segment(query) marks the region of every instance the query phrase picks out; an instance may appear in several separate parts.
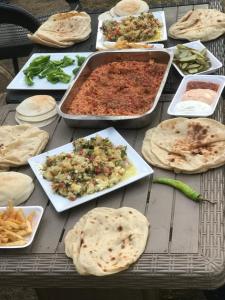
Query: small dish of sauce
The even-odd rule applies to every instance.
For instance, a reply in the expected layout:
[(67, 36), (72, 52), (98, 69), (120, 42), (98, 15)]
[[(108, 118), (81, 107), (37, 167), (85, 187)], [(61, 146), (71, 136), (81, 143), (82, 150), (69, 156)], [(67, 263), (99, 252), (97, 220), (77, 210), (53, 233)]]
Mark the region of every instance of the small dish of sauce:
[(204, 116), (206, 117), (212, 115), (218, 102), (223, 89), (225, 85), (225, 77), (217, 75), (191, 75), (183, 79), (168, 109), (168, 114), (182, 116), (187, 116), (191, 117)]
[(191, 101), (189, 100), (201, 102), (205, 103), (209, 105), (214, 104), (212, 103), (216, 100), (217, 92), (213, 91), (215, 90), (207, 89), (201, 89), (197, 88), (197, 89), (186, 90), (181, 99), (181, 101)]

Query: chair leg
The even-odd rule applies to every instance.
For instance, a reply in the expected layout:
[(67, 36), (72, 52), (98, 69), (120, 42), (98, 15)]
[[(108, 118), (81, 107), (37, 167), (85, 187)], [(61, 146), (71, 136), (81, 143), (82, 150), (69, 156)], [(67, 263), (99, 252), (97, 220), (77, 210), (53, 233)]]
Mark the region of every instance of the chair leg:
[(16, 58), (12, 58), (14, 70), (14, 71), (16, 75), (19, 71), (18, 59)]

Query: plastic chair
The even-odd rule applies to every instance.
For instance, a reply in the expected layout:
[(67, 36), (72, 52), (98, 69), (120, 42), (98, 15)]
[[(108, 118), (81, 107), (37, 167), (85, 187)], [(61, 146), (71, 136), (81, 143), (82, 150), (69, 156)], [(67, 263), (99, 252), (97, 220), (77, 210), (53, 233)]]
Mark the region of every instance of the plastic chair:
[(14, 5), (10, 5), (5, 3), (0, 3), (0, 59), (12, 59), (15, 72), (16, 74), (19, 70), (18, 62), (17, 58), (27, 56), (32, 51), (33, 45), (27, 37), (28, 30), (31, 32), (35, 32), (40, 25), (40, 21), (31, 14), (24, 9), (20, 7)]

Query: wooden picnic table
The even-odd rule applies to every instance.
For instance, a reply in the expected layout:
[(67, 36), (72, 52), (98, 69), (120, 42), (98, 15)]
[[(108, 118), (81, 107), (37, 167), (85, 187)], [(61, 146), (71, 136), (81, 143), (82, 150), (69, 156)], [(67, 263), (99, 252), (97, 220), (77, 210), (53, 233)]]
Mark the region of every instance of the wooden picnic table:
[[(152, 177), (148, 177), (123, 188), (82, 205), (61, 213), (57, 213), (29, 167), (25, 166), (17, 170), (34, 177), (35, 190), (25, 205), (41, 205), (44, 209), (44, 214), (34, 241), (30, 247), (18, 250), (0, 250), (0, 284), (6, 286), (15, 286), (73, 288), (130, 288), (134, 289), (167, 288), (173, 289), (182, 288), (211, 289), (222, 285), (225, 281), (224, 241), (224, 185), (224, 167), (212, 170), (200, 175), (176, 175), (172, 172), (154, 168), (155, 175), (177, 178), (183, 180), (201, 192), (205, 197), (216, 201), (216, 205), (205, 203), (198, 204), (191, 201), (178, 192), (167, 186), (152, 184)], [(80, 276), (75, 270), (71, 259), (67, 258), (64, 252), (64, 237), (68, 230), (89, 210), (101, 206), (117, 208), (124, 206), (134, 207), (146, 215), (151, 224), (149, 239), (144, 253), (139, 260), (126, 271), (107, 277)], [(146, 128), (131, 130), (119, 130), (120, 134), (140, 153), (143, 140), (146, 130), (157, 125), (161, 121), (168, 118), (167, 108), (174, 94), (163, 91), (155, 116)], [(66, 125), (63, 119), (59, 118), (44, 128), (51, 135), (46, 151), (67, 143), (77, 138), (85, 136), (97, 131), (97, 129), (87, 129), (71, 128)], [(164, 8), (168, 26), (187, 11), (203, 5), (171, 7)], [(1, 111), (0, 121), (2, 125), (15, 124), (15, 104), (7, 104)], [(224, 63), (224, 37), (210, 43), (206, 46)], [(92, 50), (95, 42), (97, 15), (93, 15), (93, 37), (82, 44), (90, 46), (85, 51)], [(213, 117), (222, 123), (224, 119), (224, 104), (222, 98)], [(7, 101), (12, 102), (25, 96), (28, 92), (9, 92)], [(182, 79), (172, 70), (167, 87), (171, 92), (170, 86), (176, 89), (176, 79)], [(222, 10), (221, 2), (217, 1), (210, 2), (209, 6)], [(81, 44), (74, 47), (74, 51), (84, 51)], [(171, 45), (180, 42), (169, 40), (167, 44)], [(51, 50), (39, 47), (40, 53)], [(225, 74), (224, 68), (219, 70), (219, 74)], [(203, 7), (209, 7), (204, 3)]]

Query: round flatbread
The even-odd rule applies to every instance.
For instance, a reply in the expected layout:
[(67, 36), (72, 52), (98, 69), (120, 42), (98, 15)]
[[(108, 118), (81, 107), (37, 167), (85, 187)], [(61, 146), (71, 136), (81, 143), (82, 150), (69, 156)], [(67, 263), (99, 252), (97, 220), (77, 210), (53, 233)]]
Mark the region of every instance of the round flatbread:
[(123, 16), (136, 15), (140, 14), (144, 12), (148, 12), (149, 11), (149, 7), (147, 3), (145, 1), (139, 0), (123, 0), (119, 2), (110, 10), (111, 15), (116, 16)]
[(153, 127), (153, 129), (149, 129), (146, 133), (145, 138), (143, 142), (142, 149), (142, 153), (144, 157), (151, 165), (161, 168), (169, 170), (171, 169), (171, 167), (162, 162), (152, 150), (152, 141), (151, 143), (152, 136), (154, 129)]
[(7, 206), (9, 200), (12, 200), (14, 206), (20, 205), (22, 203), (27, 200), (33, 191), (34, 190), (34, 186), (32, 178), (29, 176), (21, 173), (15, 172), (0, 172), (0, 206)]
[(170, 169), (178, 173), (199, 173), (207, 171), (208, 169), (215, 168), (224, 164), (225, 162), (225, 126), (222, 124), (212, 119), (202, 118), (194, 119), (178, 118), (167, 120), (162, 122), (157, 127), (146, 132), (145, 138), (143, 142), (142, 151), (144, 157), (153, 165), (166, 169)]
[(116, 273), (126, 269), (140, 257), (144, 250), (147, 242), (149, 224), (145, 216), (133, 208), (125, 207), (117, 209), (101, 207), (92, 210), (88, 214), (84, 215), (71, 231), (69, 231), (65, 239), (66, 254), (72, 258), (78, 272), (83, 275), (92, 274), (90, 275), (102, 276)]
[(44, 22), (34, 34), (28, 36), (32, 41), (46, 45), (54, 47), (58, 47), (62, 48), (71, 46), (76, 43), (86, 40), (89, 36), (91, 32), (91, 19), (89, 15), (84, 12), (71, 11), (69, 12), (56, 14), (51, 16), (46, 22)]
[(169, 28), (169, 36), (175, 39), (186, 39), (190, 41), (199, 40), (204, 41), (208, 41), (213, 40), (225, 33), (225, 14), (221, 12), (214, 9), (195, 9), (197, 10), (192, 10), (188, 12)]
[(19, 120), (31, 123), (39, 122), (47, 120), (57, 115), (57, 110), (55, 107), (54, 109), (44, 114), (37, 116), (33, 116), (29, 117), (22, 115), (17, 112), (16, 113), (15, 115), (18, 120), (19, 118)]
[(36, 155), (42, 152), (45, 147), (47, 143), (49, 138), (49, 134), (45, 131), (27, 124), (21, 125), (9, 126), (4, 126), (0, 127), (0, 170), (12, 167), (16, 167), (21, 166), (27, 164), (27, 160), (31, 157)]
[(28, 37), (32, 42), (43, 45), (55, 48), (64, 48), (72, 46), (75, 43), (71, 42), (57, 43), (56, 41), (52, 42), (49, 41), (41, 38), (41, 37), (37, 35), (39, 34), (34, 33), (33, 35), (29, 34), (28, 33)]
[(50, 124), (56, 120), (57, 118), (57, 116), (55, 116), (51, 118), (49, 118), (46, 120), (38, 122), (30, 122), (21, 120), (16, 116), (18, 115), (15, 115), (15, 119), (18, 124), (27, 124), (41, 128), (42, 127), (44, 127)]
[(20, 114), (24, 116), (31, 117), (39, 116), (47, 113), (54, 109), (56, 106), (56, 102), (54, 98), (48, 95), (37, 95), (27, 98), (17, 106), (16, 111)]

